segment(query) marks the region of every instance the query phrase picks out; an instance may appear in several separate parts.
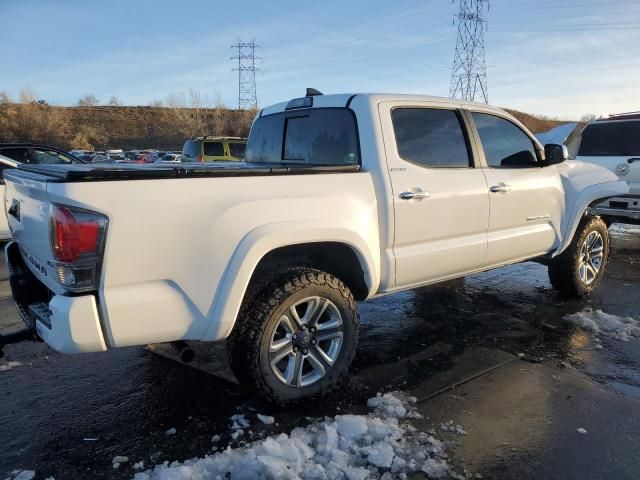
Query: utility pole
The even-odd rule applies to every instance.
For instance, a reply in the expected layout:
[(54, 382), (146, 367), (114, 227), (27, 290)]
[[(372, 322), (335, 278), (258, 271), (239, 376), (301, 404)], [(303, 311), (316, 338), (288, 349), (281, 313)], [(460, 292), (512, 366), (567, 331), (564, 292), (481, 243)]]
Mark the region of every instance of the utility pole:
[(489, 10), (489, 0), (459, 0), (460, 10), (458, 14), (454, 16), (454, 26), (457, 18), (457, 36), (449, 95), (452, 98), (460, 98), (464, 100), (473, 101), (477, 98), (488, 104), (487, 74), (486, 72), (484, 35), (487, 29), (487, 22), (484, 18), (485, 5)]
[(256, 57), (255, 52), (260, 46), (255, 44), (255, 38), (248, 42), (242, 42), (239, 38), (237, 43), (231, 46), (232, 49), (237, 49), (237, 55), (230, 59), (238, 61), (237, 67), (232, 70), (238, 72), (238, 109), (256, 109), (258, 104), (257, 100), (255, 72), (261, 70), (255, 66), (256, 60), (262, 60), (262, 57)]

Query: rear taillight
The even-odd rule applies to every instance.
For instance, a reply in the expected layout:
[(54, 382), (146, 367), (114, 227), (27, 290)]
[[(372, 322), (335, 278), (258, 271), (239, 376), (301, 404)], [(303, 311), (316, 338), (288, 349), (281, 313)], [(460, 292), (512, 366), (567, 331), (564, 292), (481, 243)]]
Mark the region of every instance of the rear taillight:
[(107, 222), (106, 217), (97, 213), (64, 206), (53, 205), (51, 209), (50, 216), (50, 234), (53, 256), (56, 261), (56, 269), (59, 283), (71, 290), (79, 290), (95, 288), (98, 278), (98, 274)]
[(204, 156), (198, 156), (197, 158), (197, 162), (203, 163), (204, 161)]

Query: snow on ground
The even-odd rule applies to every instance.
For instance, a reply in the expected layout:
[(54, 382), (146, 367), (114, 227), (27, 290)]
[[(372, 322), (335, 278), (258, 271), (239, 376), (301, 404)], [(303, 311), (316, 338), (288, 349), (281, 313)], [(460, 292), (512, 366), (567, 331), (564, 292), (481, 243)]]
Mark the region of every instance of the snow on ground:
[(263, 424), (268, 425), (274, 424), (275, 420), (274, 417), (258, 413), (257, 416), (257, 417)]
[(10, 361), (1, 365), (0, 366), (0, 372), (4, 371), (8, 371), (12, 369), (21, 365), (21, 363), (16, 361)]
[(592, 331), (596, 336), (601, 335), (625, 341), (629, 341), (632, 337), (640, 338), (640, 321), (634, 319), (630, 317), (622, 317), (605, 313), (601, 310), (590, 311), (586, 311), (564, 316), (566, 320), (586, 330)]
[(467, 435), (467, 433), (461, 425), (455, 423), (451, 420), (447, 422), (441, 423), (440, 427), (440, 431), (441, 430), (445, 432), (455, 433), (457, 435)]
[(32, 480), (35, 476), (35, 471), (31, 470), (14, 470), (11, 474), (10, 478), (14, 480)]
[(609, 230), (611, 233), (618, 234), (640, 234), (640, 226), (636, 225), (614, 223)]
[[(227, 478), (232, 480), (275, 479), (340, 479), (357, 480), (386, 478), (407, 478), (407, 474), (423, 471), (431, 478), (459, 477), (450, 469), (443, 444), (431, 435), (418, 431), (409, 423), (409, 419), (419, 417), (414, 408), (415, 399), (396, 392), (379, 395), (367, 402), (372, 411), (369, 415), (339, 415), (314, 422), (303, 428), (296, 428), (289, 434), (281, 433), (236, 449), (229, 447), (224, 451), (200, 458), (180, 462), (165, 463), (135, 475), (134, 480), (197, 480)], [(247, 428), (237, 417), (231, 420), (240, 428)]]

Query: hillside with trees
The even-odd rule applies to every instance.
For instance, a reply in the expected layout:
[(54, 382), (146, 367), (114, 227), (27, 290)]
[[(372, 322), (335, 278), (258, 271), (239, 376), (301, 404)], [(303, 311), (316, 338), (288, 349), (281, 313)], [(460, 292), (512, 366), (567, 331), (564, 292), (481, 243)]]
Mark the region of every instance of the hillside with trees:
[[(188, 95), (170, 95), (166, 102), (155, 102), (149, 106), (122, 106), (116, 97), (111, 97), (106, 105), (98, 105), (98, 100), (92, 94), (81, 97), (76, 106), (68, 107), (54, 106), (38, 99), (28, 91), (23, 91), (18, 99), (14, 101), (5, 94), (0, 93), (0, 142), (33, 142), (53, 145), (66, 149), (94, 149), (98, 150), (114, 148), (131, 149), (155, 148), (180, 151), (185, 140), (190, 137), (204, 135), (247, 136), (256, 111), (227, 109), (220, 101), (210, 107), (207, 97), (192, 91)], [(545, 117), (508, 110), (534, 133), (545, 131), (564, 122)]]

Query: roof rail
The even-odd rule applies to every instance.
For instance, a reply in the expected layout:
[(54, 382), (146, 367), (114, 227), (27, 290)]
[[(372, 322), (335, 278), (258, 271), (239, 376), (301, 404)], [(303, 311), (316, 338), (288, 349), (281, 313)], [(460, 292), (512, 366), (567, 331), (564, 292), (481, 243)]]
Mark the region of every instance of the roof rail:
[(598, 120), (613, 120), (636, 119), (640, 119), (640, 111), (633, 111), (635, 112), (630, 112), (613, 114), (609, 114), (601, 116)]

